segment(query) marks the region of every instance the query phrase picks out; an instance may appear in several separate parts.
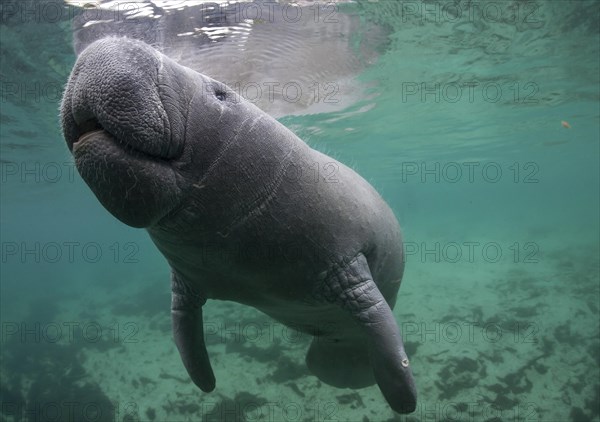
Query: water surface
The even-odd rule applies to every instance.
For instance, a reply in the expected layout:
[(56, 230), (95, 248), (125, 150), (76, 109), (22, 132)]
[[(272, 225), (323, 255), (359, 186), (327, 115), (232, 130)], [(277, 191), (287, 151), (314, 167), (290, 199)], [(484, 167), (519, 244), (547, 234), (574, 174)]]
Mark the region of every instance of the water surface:
[(393, 415), (376, 386), (357, 391), (334, 389), (318, 382), (305, 368), (304, 357), (309, 339), (293, 333), (256, 311), (233, 303), (210, 302), (205, 313), (210, 330), (207, 340), (219, 387), (206, 396), (191, 384), (178, 357), (170, 332), (168, 267), (143, 231), (125, 227), (104, 210), (77, 174), (60, 132), (57, 113), (62, 88), (74, 61), (69, 13), (55, 19), (39, 10), (43, 2), (21, 2), (32, 7), (32, 15), (13, 14), (12, 2), (2, 3), (1, 46), (1, 235), (2, 253), (1, 282), (2, 356), (0, 385), (2, 420), (214, 420), (391, 421), (395, 420), (578, 421), (599, 420), (599, 204), (598, 7), (595, 1), (477, 2), (403, 2), (381, 1), (352, 5), (364, 21), (379, 26), (387, 34), (382, 53), (352, 81), (366, 90), (360, 99), (344, 109), (326, 113), (284, 116), (279, 119), (312, 146), (353, 167), (380, 191), (396, 213), (404, 231), (407, 259), (406, 273), (394, 312), (401, 327), (419, 389), (419, 407), (412, 416)]

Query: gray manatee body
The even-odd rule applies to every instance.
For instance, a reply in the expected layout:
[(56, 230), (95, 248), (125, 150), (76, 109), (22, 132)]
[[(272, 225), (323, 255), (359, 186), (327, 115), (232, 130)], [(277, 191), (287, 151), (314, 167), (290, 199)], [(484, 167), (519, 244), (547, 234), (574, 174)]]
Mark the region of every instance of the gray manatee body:
[(106, 209), (127, 225), (145, 228), (172, 268), (172, 318), (175, 342), (192, 381), (205, 392), (215, 389), (215, 379), (204, 342), (202, 308), (207, 299), (229, 300), (252, 306), (281, 322), (314, 336), (306, 360), (309, 369), (324, 382), (339, 387), (363, 388), (376, 382), (392, 409), (403, 414), (416, 408), (416, 389), (398, 325), (392, 313), (404, 268), (400, 228), (390, 208), (368, 183), (348, 167), (310, 148), (288, 129), (223, 84), (180, 65), (144, 43), (124, 38), (107, 38), (92, 43), (77, 59), (65, 91), (61, 109), (63, 133), (82, 177)]

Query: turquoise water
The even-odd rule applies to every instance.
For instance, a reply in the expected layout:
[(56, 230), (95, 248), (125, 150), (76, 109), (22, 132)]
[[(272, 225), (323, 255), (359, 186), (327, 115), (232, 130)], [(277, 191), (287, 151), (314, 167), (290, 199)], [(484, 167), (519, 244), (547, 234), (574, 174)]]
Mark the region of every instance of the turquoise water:
[(385, 197), (402, 224), (406, 245), (407, 267), (394, 313), (401, 327), (419, 390), (418, 410), (410, 416), (394, 415), (375, 386), (361, 390), (339, 390), (320, 383), (305, 369), (304, 358), (309, 339), (292, 333), (256, 311), (233, 303), (208, 302), (205, 309), (212, 329), (207, 340), (218, 383), (215, 393), (203, 394), (190, 383), (171, 339), (169, 268), (144, 231), (126, 227), (104, 210), (77, 174), (60, 132), (57, 113), (62, 88), (75, 61), (68, 19), (3, 19), (1, 30), (1, 245), (1, 412), (5, 420), (134, 420), (465, 421), (599, 421), (599, 164), (598, 9), (596, 1), (482, 2), (470, 12), (464, 1), (461, 17), (447, 2), (361, 2), (360, 15), (386, 29), (388, 39), (377, 62), (361, 72), (356, 83), (369, 87), (364, 99), (339, 112), (281, 117), (281, 121), (312, 146), (355, 168)]

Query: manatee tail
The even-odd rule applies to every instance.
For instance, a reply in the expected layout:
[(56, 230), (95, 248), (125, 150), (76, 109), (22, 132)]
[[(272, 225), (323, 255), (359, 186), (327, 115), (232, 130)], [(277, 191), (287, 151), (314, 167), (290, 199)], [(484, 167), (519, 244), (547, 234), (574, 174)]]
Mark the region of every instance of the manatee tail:
[(216, 382), (209, 358), (204, 339), (202, 305), (206, 302), (202, 298), (187, 289), (177, 280), (173, 273), (172, 300), (171, 308), (172, 320), (172, 326), (174, 339), (184, 365), (192, 381), (204, 392), (210, 392), (214, 390)]
[(400, 331), (393, 314), (385, 299), (374, 282), (366, 259), (364, 255), (360, 254), (353, 260), (335, 269), (326, 280), (324, 293), (325, 299), (337, 304), (352, 315), (355, 320), (362, 328), (367, 337), (368, 351), (375, 379), (386, 400), (393, 410), (399, 413), (411, 413), (416, 409), (417, 397), (416, 387), (404, 347)]

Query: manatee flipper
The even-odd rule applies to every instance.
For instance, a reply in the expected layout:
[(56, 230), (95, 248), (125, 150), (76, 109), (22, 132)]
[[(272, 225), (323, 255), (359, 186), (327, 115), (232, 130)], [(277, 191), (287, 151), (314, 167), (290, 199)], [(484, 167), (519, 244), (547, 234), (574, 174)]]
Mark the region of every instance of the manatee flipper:
[[(389, 306), (373, 280), (366, 257), (360, 253), (351, 261), (338, 266), (331, 271), (325, 280), (322, 292), (325, 299), (340, 306), (351, 315), (360, 326), (367, 337), (367, 344), (369, 357), (375, 379), (382, 393), (393, 410), (399, 413), (410, 413), (415, 410), (417, 398), (416, 388), (403, 343), (399, 327)], [(352, 367), (348, 367), (347, 371), (352, 371)]]
[(173, 272), (172, 279), (172, 302), (171, 306), (172, 322), (172, 328), (175, 342), (184, 365), (192, 381), (204, 392), (210, 392), (214, 390), (216, 382), (204, 340), (202, 306), (205, 302), (203, 298), (188, 288), (178, 280), (177, 275)]

